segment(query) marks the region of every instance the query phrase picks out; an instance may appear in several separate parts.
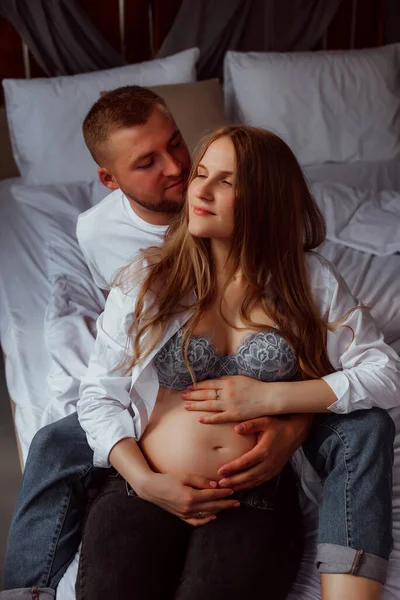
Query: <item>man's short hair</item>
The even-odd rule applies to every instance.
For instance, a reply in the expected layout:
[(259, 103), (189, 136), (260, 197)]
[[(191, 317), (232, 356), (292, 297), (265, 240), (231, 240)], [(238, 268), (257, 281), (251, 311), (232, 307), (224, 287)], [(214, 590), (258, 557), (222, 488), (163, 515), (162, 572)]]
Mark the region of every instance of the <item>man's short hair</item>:
[(146, 124), (156, 105), (164, 110), (166, 114), (170, 114), (165, 102), (159, 95), (147, 88), (139, 86), (124, 86), (103, 94), (90, 109), (83, 122), (82, 130), (85, 142), (95, 162), (100, 166), (104, 159), (104, 147), (111, 133), (117, 129)]

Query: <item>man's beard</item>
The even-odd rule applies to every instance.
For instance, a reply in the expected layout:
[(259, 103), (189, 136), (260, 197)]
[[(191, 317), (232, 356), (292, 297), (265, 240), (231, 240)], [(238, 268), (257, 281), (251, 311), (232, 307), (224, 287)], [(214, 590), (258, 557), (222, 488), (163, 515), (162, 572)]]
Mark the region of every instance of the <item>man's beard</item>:
[(179, 213), (182, 209), (184, 203), (165, 199), (161, 200), (158, 202), (146, 202), (139, 199), (131, 195), (126, 194), (128, 198), (136, 203), (143, 208), (151, 212), (163, 213), (170, 214), (175, 214)]

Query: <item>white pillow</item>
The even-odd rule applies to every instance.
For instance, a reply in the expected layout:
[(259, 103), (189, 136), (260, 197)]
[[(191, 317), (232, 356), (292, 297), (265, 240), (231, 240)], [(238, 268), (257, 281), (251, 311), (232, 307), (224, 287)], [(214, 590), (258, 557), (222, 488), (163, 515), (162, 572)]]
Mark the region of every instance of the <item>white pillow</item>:
[(65, 184), (53, 184), (28, 186), (21, 183), (21, 179), (15, 179), (15, 183), (12, 186), (12, 192), (13, 200), (21, 204), (28, 205), (36, 208), (40, 211), (42, 219), (42, 227), (47, 228), (49, 222), (54, 222), (58, 227), (58, 222), (71, 218), (76, 219), (79, 214), (87, 210), (105, 198), (111, 192), (96, 179), (92, 182), (72, 182)]
[(191, 82), (196, 80), (195, 64), (200, 52), (196, 47), (169, 57), (102, 71), (54, 78), (18, 79), (3, 79), (7, 116), (14, 157), (24, 182), (30, 184), (62, 183), (76, 181), (89, 181), (95, 179), (97, 168), (85, 145), (81, 130), (82, 121), (92, 105), (99, 97), (101, 92), (127, 85), (140, 85), (144, 86)]
[(346, 162), (360, 160), (384, 160), (393, 158), (400, 154), (400, 83), (399, 79), (400, 45), (395, 44), (379, 48), (347, 51), (329, 51), (286, 53), (227, 52), (224, 65), (224, 90), (227, 115), (233, 120), (267, 128), (281, 136), (291, 147), (302, 164), (315, 164), (327, 162)]

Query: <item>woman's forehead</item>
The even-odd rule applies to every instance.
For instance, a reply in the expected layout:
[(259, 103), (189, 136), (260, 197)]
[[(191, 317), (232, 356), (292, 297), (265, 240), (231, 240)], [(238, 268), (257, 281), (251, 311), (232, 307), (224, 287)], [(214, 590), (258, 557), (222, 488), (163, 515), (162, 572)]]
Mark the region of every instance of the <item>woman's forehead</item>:
[(207, 167), (212, 166), (224, 171), (234, 171), (236, 164), (236, 155), (234, 146), (231, 138), (227, 136), (224, 136), (214, 141), (210, 144), (198, 163)]

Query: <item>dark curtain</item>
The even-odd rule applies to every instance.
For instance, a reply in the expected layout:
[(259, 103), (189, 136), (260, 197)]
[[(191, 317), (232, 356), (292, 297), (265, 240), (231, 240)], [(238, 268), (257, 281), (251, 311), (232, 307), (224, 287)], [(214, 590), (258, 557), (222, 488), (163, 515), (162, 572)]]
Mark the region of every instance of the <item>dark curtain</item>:
[(200, 79), (207, 79), (213, 77), (221, 77), (224, 53), (229, 49), (247, 51), (277, 51), (310, 50), (320, 40), (330, 23), (339, 5), (342, 0), (184, 0), (170, 31), (159, 51), (158, 56), (163, 57), (197, 45), (201, 52), (198, 64), (198, 74)]
[(386, 0), (385, 15), (385, 43), (396, 43), (400, 42), (400, 5), (399, 0)]
[(73, 0), (0, 0), (0, 14), (11, 22), (27, 45), (35, 58), (46, 74), (50, 76), (73, 74), (98, 70), (124, 65), (125, 61), (104, 38), (77, 3)]

